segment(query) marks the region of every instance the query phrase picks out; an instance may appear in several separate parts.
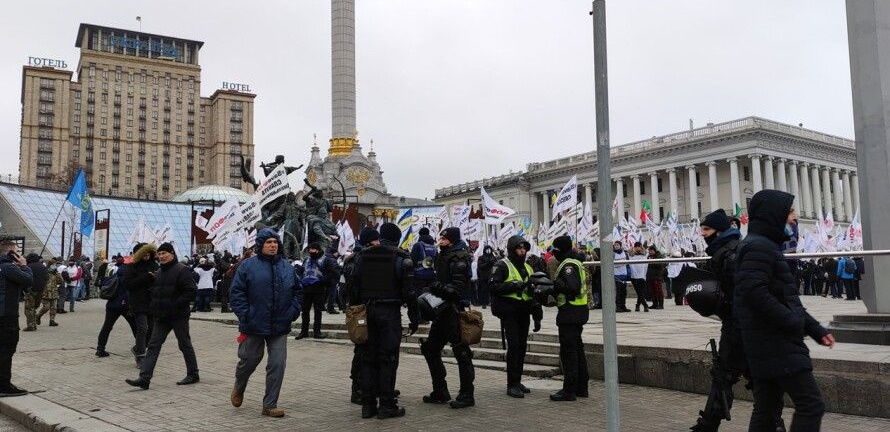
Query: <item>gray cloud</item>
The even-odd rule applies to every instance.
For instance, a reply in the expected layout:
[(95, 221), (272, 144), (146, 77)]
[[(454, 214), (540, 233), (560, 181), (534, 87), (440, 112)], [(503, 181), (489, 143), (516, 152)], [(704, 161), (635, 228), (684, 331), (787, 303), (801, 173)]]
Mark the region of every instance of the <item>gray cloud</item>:
[[(434, 188), (523, 168), (527, 162), (555, 158), (594, 148), (592, 31), (588, 1), (550, 0), (357, 0), (358, 131), (366, 151), (372, 137), (391, 193), (430, 198)], [(801, 0), (768, 1), (660, 0), (608, 1), (611, 130), (613, 143), (618, 144), (685, 129), (690, 118), (700, 125), (754, 114), (848, 137), (852, 136), (852, 118), (844, 2)], [(29, 55), (61, 58), (76, 65), (75, 34), (80, 21), (136, 29), (135, 15), (143, 16), (143, 30), (206, 41), (200, 57), (203, 70), (202, 95), (208, 95), (225, 80), (249, 83), (257, 91), (255, 138), (258, 160), (282, 153), (295, 163), (307, 161), (314, 132), (325, 149), (330, 133), (330, 2), (319, 0), (261, 2), (197, 1), (122, 2), (105, 0), (86, 3), (65, 1), (17, 2), (6, 6), (0, 25), (8, 44), (0, 54), (0, 77), (10, 90), (0, 102), (0, 134), (5, 152), (17, 152), (19, 137), (21, 68)], [(0, 163), (0, 174), (17, 172), (17, 160), (5, 157)]]

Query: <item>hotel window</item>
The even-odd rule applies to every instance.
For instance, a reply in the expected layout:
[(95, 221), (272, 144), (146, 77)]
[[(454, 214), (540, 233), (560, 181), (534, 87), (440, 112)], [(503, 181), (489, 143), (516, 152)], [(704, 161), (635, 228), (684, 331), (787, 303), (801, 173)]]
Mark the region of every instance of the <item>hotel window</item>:
[(127, 116), (133, 116), (133, 112), (134, 113), (132, 108), (128, 108), (127, 111)]
[(78, 123), (81, 121), (81, 117), (80, 114), (75, 114), (73, 117), (73, 122)]
[(107, 135), (107, 133), (106, 129), (100, 129), (100, 136), (104, 136), (103, 137)]
[(132, 167), (129, 165), (128, 164), (125, 168), (125, 173), (130, 174), (132, 170)]
[(74, 126), (73, 129), (73, 133), (76, 134), (80, 134), (80, 126)]
[(102, 95), (102, 99), (101, 97), (102, 103), (108, 103), (108, 94), (103, 92)]
[(125, 184), (127, 185), (131, 185), (131, 179), (130, 177), (126, 177), (125, 180)]
[(128, 139), (132, 139), (133, 136), (132, 131), (127, 131), (127, 137)]
[(94, 66), (90, 66), (88, 73), (88, 76), (91, 78), (95, 77), (95, 68)]
[(132, 127), (133, 125), (133, 121), (132, 119), (128, 119), (127, 121), (127, 125), (128, 127)]
[(158, 123), (159, 122), (156, 121), (152, 122), (152, 127), (153, 129), (157, 129), (158, 127)]
[(106, 125), (107, 123), (107, 119), (106, 117), (102, 117), (101, 119), (101, 123), (102, 125)]
[(74, 109), (77, 111), (80, 111), (82, 106), (80, 102), (76, 102), (74, 105)]

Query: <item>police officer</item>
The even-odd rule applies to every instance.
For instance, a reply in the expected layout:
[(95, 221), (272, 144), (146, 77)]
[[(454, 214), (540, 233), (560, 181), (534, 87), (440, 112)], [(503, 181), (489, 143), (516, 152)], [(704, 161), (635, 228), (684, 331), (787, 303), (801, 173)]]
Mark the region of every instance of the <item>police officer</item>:
[[(488, 285), (493, 295), (492, 302), (492, 313), (500, 319), (507, 343), (506, 361), (507, 365), (507, 395), (516, 398), (523, 398), (525, 394), (531, 392), (521, 382), (529, 332), (530, 316), (534, 309), (541, 309), (532, 301), (531, 290), (528, 281), (533, 269), (526, 261), (526, 256), (531, 244), (520, 236), (511, 236), (507, 242), (507, 257), (496, 262)], [(540, 319), (535, 320), (535, 331), (540, 331)]]
[[(471, 295), (470, 274), (471, 256), (468, 252), (466, 243), (461, 240), (460, 229), (456, 227), (450, 227), (441, 231), (438, 243), (441, 251), (436, 258), (435, 264), (436, 282), (430, 288), (430, 293), (444, 300), (448, 305), (432, 322), (427, 339), (421, 343), (421, 350), (429, 366), (433, 387), (431, 394), (423, 397), (423, 403), (442, 404), (450, 402), (451, 408), (462, 408), (474, 406), (474, 367), (472, 361), (472, 352), (467, 344), (461, 343), (458, 312), (469, 306)], [(445, 367), (442, 360), (441, 352), (446, 343), (450, 343), (458, 365), (460, 388), (457, 398), (453, 401), (447, 387)]]
[(730, 219), (722, 208), (705, 216), (700, 225), (701, 233), (707, 246), (705, 252), (711, 257), (708, 261), (700, 265), (701, 269), (711, 272), (719, 279), (720, 287), (723, 292), (723, 301), (719, 306), (716, 313), (721, 320), (721, 334), (718, 349), (719, 364), (712, 365), (712, 380), (710, 393), (704, 409), (696, 423), (690, 430), (697, 432), (706, 432), (717, 431), (722, 420), (727, 418), (733, 401), (732, 388), (747, 368), (740, 335), (734, 321), (732, 311), (732, 302), (734, 289), (735, 263), (735, 252), (740, 240), (740, 231), (732, 225)]
[(362, 418), (376, 417), (380, 419), (404, 416), (405, 409), (398, 406), (395, 391), (395, 384), (401, 335), (401, 306), (407, 302), (408, 306), (411, 332), (418, 330), (412, 284), (414, 265), (408, 253), (398, 248), (401, 232), (397, 225), (386, 223), (380, 227), (381, 243), (364, 248), (356, 257), (355, 267), (352, 272), (352, 287), (351, 304), (367, 304), (368, 341), (361, 345)]
[(564, 380), (562, 389), (550, 395), (551, 401), (574, 401), (578, 397), (588, 397), (588, 369), (581, 336), (583, 325), (587, 323), (589, 316), (587, 305), (587, 296), (585, 288), (587, 281), (587, 273), (581, 261), (575, 258), (571, 237), (561, 236), (553, 240), (553, 255), (559, 264), (555, 272), (554, 291), (557, 295), (557, 303), (558, 311), (556, 319), (560, 346), (560, 360), (563, 367)]
[[(353, 250), (353, 253), (344, 258), (343, 269), (343, 276), (346, 284), (344, 291), (346, 298), (346, 302), (351, 305), (356, 304), (361, 304), (361, 300), (357, 298), (353, 300), (353, 275), (358, 254), (365, 247), (376, 246), (380, 245), (380, 234), (375, 228), (365, 227), (360, 232), (358, 241)], [(351, 365), (350, 377), (351, 381), (351, 403), (361, 405), (362, 403), (362, 393), (361, 389), (362, 345), (355, 345), (353, 352), (354, 353)]]

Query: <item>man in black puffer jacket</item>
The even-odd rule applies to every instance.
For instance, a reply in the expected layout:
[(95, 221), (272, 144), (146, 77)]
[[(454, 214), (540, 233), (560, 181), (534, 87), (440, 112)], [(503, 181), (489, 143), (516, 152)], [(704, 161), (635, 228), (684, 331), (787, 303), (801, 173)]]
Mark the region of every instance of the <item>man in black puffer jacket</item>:
[(129, 303), (129, 311), (133, 317), (135, 328), (135, 345), (132, 349), (138, 367), (145, 356), (147, 343), (151, 336), (153, 322), (149, 316), (149, 307), (151, 299), (151, 288), (155, 280), (155, 274), (159, 268), (155, 256), (157, 249), (154, 244), (139, 243), (133, 248), (133, 252), (120, 282), (123, 288), (127, 290), (127, 296)]
[(794, 404), (795, 410), (790, 431), (819, 431), (824, 410), (824, 404), (812, 372), (812, 363), (803, 338), (808, 335), (824, 346), (832, 347), (835, 339), (802, 307), (792, 272), (780, 249), (797, 220), (795, 211), (792, 207), (794, 196), (777, 190), (763, 190), (754, 195), (750, 203), (749, 213), (751, 218), (747, 237), (738, 246), (733, 310), (739, 326), (753, 383), (754, 406), (748, 431), (776, 431), (777, 419), (783, 408), (783, 394), (787, 393)]
[(179, 348), (185, 359), (187, 376), (176, 384), (181, 385), (199, 383), (198, 367), (194, 349), (190, 341), (189, 325), (190, 304), (195, 295), (197, 288), (191, 269), (177, 261), (174, 247), (169, 243), (162, 243), (157, 250), (160, 267), (155, 274), (155, 280), (151, 290), (151, 300), (149, 308), (154, 323), (152, 336), (147, 349), (147, 354), (141, 364), (139, 378), (134, 380), (126, 379), (127, 384), (144, 389), (148, 389), (161, 347), (171, 331), (175, 334)]

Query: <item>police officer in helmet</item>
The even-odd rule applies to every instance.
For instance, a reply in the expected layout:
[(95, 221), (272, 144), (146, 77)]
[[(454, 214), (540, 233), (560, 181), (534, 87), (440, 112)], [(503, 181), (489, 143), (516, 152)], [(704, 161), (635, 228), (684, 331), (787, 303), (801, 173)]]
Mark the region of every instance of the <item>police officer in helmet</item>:
[[(448, 304), (432, 322), (428, 337), (421, 345), (421, 350), (429, 366), (433, 387), (431, 394), (423, 397), (423, 403), (440, 404), (450, 402), (451, 408), (462, 408), (474, 406), (474, 367), (472, 361), (472, 352), (469, 346), (461, 342), (458, 313), (470, 304), (469, 300), (471, 295), (470, 274), (471, 257), (465, 242), (461, 240), (460, 229), (456, 227), (450, 227), (441, 231), (438, 242), (440, 251), (436, 258), (435, 265), (436, 282), (430, 286), (430, 293), (444, 300)], [(441, 353), (446, 343), (450, 343), (458, 365), (460, 388), (457, 398), (452, 402), (446, 381), (446, 372)]]
[[(365, 247), (380, 245), (380, 234), (375, 228), (365, 227), (360, 232), (358, 240), (353, 250), (353, 253), (346, 256), (343, 263), (343, 275), (345, 283), (344, 292), (346, 303), (350, 305), (363, 304), (359, 298), (353, 299), (352, 296), (354, 294), (353, 285), (354, 280), (353, 273), (355, 269), (356, 259), (360, 251)], [(353, 356), (350, 373), (351, 385), (351, 403), (362, 405), (361, 377), (362, 359), (362, 345), (355, 344), (353, 351)]]
[(520, 236), (511, 236), (507, 242), (507, 256), (495, 264), (489, 284), (492, 295), (492, 313), (500, 319), (507, 343), (506, 361), (507, 365), (507, 395), (516, 398), (523, 398), (525, 394), (531, 392), (521, 382), (530, 324), (530, 314), (535, 316), (535, 331), (540, 331), (541, 306), (533, 301), (529, 277), (533, 272), (532, 267), (526, 263), (526, 256), (531, 244)]
[(351, 304), (367, 304), (368, 341), (361, 345), (362, 418), (376, 417), (380, 419), (404, 416), (404, 408), (398, 406), (395, 388), (396, 375), (401, 337), (401, 305), (408, 303), (411, 332), (417, 331), (417, 319), (412, 284), (414, 265), (408, 253), (398, 248), (401, 232), (397, 225), (386, 223), (380, 227), (380, 244), (364, 247), (356, 257), (352, 277)]
[(552, 241), (553, 255), (558, 263), (555, 273), (554, 290), (557, 295), (557, 303), (558, 311), (556, 319), (560, 346), (560, 360), (563, 367), (564, 378), (563, 389), (550, 395), (551, 401), (574, 401), (578, 397), (588, 397), (588, 371), (581, 333), (589, 318), (586, 289), (587, 272), (581, 261), (575, 258), (572, 241), (569, 236), (560, 236)]

